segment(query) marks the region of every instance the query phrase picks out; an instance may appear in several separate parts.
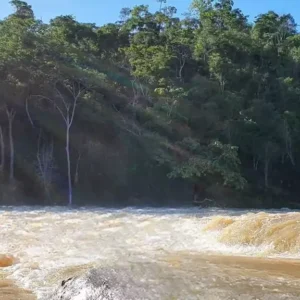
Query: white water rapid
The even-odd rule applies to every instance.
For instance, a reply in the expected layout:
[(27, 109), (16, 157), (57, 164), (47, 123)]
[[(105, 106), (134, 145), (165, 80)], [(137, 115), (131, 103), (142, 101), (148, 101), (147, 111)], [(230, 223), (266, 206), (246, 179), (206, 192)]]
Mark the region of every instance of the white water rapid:
[(70, 210), (63, 208), (1, 207), (0, 212), (0, 254), (12, 255), (19, 261), (9, 268), (3, 269), (8, 278), (12, 279), (19, 286), (33, 292), (41, 300), (64, 279), (81, 273), (93, 267), (101, 267), (128, 270), (128, 284), (140, 284), (145, 290), (149, 289), (149, 299), (204, 299), (228, 300), (233, 299), (300, 299), (300, 231), (300, 213), (287, 211), (269, 212), (210, 209), (114, 209), (78, 209)]

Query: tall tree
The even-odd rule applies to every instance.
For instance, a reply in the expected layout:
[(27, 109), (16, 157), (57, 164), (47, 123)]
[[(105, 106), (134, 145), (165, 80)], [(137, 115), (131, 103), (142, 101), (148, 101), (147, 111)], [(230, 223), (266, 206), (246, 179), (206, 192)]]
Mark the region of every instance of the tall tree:
[(71, 205), (73, 204), (73, 194), (72, 177), (71, 164), (70, 141), (70, 131), (73, 123), (78, 102), (83, 95), (84, 91), (83, 87), (80, 83), (73, 80), (66, 80), (59, 82), (57, 82), (53, 88), (54, 92), (54, 97), (52, 98), (42, 95), (35, 95), (40, 99), (44, 99), (52, 103), (59, 113), (63, 120), (65, 127), (65, 147), (67, 167), (68, 187), (68, 204)]

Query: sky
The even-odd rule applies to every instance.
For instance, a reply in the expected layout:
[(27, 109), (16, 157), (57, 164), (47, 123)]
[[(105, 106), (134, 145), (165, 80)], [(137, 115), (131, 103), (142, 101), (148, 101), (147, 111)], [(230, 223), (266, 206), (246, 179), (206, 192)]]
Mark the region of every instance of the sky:
[[(136, 5), (144, 4), (149, 5), (152, 10), (158, 9), (159, 5), (156, 0), (27, 0), (27, 3), (33, 6), (36, 17), (43, 20), (44, 22), (48, 22), (52, 18), (56, 16), (70, 14), (75, 16), (78, 21), (83, 22), (94, 23), (100, 25), (118, 20), (120, 10), (124, 7), (132, 7)], [(244, 14), (249, 16), (250, 21), (253, 21), (256, 15), (272, 10), (280, 14), (291, 13), (300, 26), (300, 0), (235, 0), (235, 7), (240, 8)], [(188, 11), (188, 9), (192, 0), (167, 0), (167, 5), (177, 7), (179, 15)], [(12, 12), (9, 0), (0, 0), (0, 20)]]

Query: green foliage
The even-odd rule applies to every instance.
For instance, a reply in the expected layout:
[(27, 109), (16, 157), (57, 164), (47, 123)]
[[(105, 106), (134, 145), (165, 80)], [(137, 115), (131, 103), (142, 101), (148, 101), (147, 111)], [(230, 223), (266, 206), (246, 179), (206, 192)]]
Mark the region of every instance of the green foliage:
[(24, 19), (20, 18), (16, 15), (11, 15), (13, 16), (8, 17), (4, 22), (0, 23), (0, 63), (7, 63), (12, 62), (17, 63), (17, 62), (25, 59), (28, 60), (32, 59), (32, 47), (36, 39), (34, 35), (31, 31), (35, 23), (34, 19), (28, 18)]
[(169, 67), (169, 63), (172, 58), (171, 54), (165, 46), (155, 46), (145, 47), (142, 45), (132, 45), (131, 47), (124, 49), (124, 51), (132, 67), (132, 74), (137, 77), (145, 81), (149, 80), (148, 81), (153, 84), (157, 82), (157, 80), (163, 77), (166, 73)]
[(194, 153), (186, 158), (184, 162), (174, 166), (172, 172), (168, 175), (171, 177), (180, 177), (188, 179), (202, 178), (208, 176), (216, 177), (220, 176), (222, 179), (225, 185), (231, 186), (238, 189), (242, 189), (246, 186), (246, 181), (240, 174), (240, 161), (238, 157), (238, 148), (230, 145), (225, 145), (217, 141), (212, 142), (207, 146), (202, 146), (196, 141), (189, 139), (185, 139), (182, 143)]
[[(165, 1), (158, 1), (158, 11), (152, 12), (146, 4), (122, 9), (119, 22), (98, 26), (92, 23), (81, 23), (72, 15), (56, 16), (47, 25), (35, 18), (32, 7), (22, 0), (12, 0), (14, 13), (0, 21), (0, 113), (3, 132), (7, 132), (8, 126), (4, 107), (16, 110), (15, 136), (21, 144), (26, 142), (35, 145), (40, 131), (55, 141), (55, 159), (58, 163), (59, 182), (64, 182), (66, 175), (63, 170), (64, 132), (59, 109), (69, 109), (68, 105), (79, 89), (85, 91), (78, 104), (71, 133), (71, 162), (75, 167), (79, 156), (82, 176), (78, 189), (91, 190), (91, 186), (95, 187), (94, 193), (98, 198), (109, 185), (112, 191), (128, 192), (138, 190), (136, 182), (141, 182), (141, 174), (147, 174), (145, 180), (147, 188), (159, 178), (165, 185), (172, 184), (175, 177), (185, 182), (192, 181), (203, 181), (207, 186), (220, 182), (235, 189), (267, 193), (275, 189), (283, 190), (292, 196), (299, 192), (300, 128), (300, 39), (294, 19), (290, 14), (280, 15), (272, 11), (259, 15), (251, 25), (242, 11), (236, 8), (232, 0), (194, 0), (192, 4), (193, 14), (179, 18), (175, 7), (167, 6)], [(24, 149), (23, 153), (17, 153), (24, 164), (34, 166), (36, 155), (33, 148), (20, 145), (17, 149)], [(19, 165), (15, 175), (26, 182)], [(53, 105), (57, 99), (64, 100), (59, 102), (61, 106)], [(63, 88), (57, 85), (68, 82)], [(104, 184), (98, 187), (100, 180)]]
[(11, 0), (10, 3), (15, 9), (15, 13), (13, 14), (17, 17), (22, 18), (28, 19), (26, 18), (32, 19), (34, 18), (34, 14), (31, 6), (26, 3), (25, 1), (15, 0)]

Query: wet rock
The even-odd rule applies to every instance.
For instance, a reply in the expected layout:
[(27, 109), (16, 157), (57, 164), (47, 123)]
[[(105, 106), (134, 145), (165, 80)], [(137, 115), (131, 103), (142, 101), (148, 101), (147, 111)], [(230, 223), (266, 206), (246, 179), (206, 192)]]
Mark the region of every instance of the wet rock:
[(17, 262), (17, 259), (15, 257), (8, 255), (4, 255), (0, 254), (0, 268), (3, 268), (11, 266)]
[(66, 279), (61, 282), (59, 287), (55, 290), (53, 294), (48, 297), (47, 300), (118, 300), (141, 299), (146, 299), (148, 298), (141, 295), (145, 293), (140, 289), (129, 284), (128, 273), (123, 273), (118, 270), (93, 269), (86, 273), (85, 275)]

